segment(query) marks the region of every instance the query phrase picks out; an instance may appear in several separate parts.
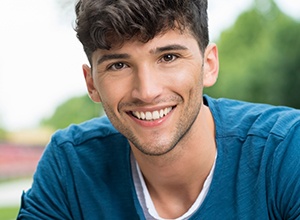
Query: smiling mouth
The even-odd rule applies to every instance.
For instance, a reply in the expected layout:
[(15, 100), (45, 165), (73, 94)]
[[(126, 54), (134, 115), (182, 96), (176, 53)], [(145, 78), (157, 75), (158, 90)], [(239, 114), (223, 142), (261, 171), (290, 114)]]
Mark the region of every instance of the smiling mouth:
[(159, 119), (164, 117), (170, 113), (172, 111), (173, 107), (169, 107), (167, 108), (163, 108), (165, 109), (157, 110), (152, 112), (146, 111), (148, 112), (143, 112), (135, 111), (131, 112), (132, 115), (138, 119), (146, 121), (151, 121)]

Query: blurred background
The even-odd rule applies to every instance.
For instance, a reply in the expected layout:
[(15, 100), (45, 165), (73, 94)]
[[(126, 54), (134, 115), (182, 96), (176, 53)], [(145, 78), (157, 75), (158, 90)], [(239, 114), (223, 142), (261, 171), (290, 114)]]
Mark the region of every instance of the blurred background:
[[(19, 208), (22, 191), (28, 189), (32, 183), (31, 179), (39, 159), (51, 135), (55, 130), (63, 128), (72, 123), (79, 123), (83, 121), (104, 114), (101, 105), (93, 103), (86, 94), (86, 90), (81, 65), (88, 62), (73, 29), (75, 16), (73, 10), (76, 0), (14, 0), (10, 1), (0, 0), (1, 4), (0, 13), (0, 146), (0, 219), (15, 219)], [(300, 0), (239, 0), (209, 0), (209, 20), (211, 41), (218, 44), (220, 56), (220, 74), (217, 84), (204, 92), (216, 98), (224, 97), (300, 108)]]

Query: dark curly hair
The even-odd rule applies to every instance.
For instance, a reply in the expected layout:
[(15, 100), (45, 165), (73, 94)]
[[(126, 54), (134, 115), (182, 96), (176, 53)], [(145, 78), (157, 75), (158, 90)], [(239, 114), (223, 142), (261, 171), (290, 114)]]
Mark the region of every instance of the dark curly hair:
[(83, 44), (84, 50), (90, 62), (92, 53), (98, 49), (105, 49), (109, 50), (112, 46), (121, 45), (126, 41), (134, 37), (143, 42), (146, 42), (152, 39), (157, 35), (169, 30), (178, 28), (180, 31), (184, 31), (187, 27), (196, 39), (202, 52), (204, 51), (209, 42), (207, 11), (207, 0), (80, 0), (76, 5), (76, 25), (75, 29), (79, 40)]

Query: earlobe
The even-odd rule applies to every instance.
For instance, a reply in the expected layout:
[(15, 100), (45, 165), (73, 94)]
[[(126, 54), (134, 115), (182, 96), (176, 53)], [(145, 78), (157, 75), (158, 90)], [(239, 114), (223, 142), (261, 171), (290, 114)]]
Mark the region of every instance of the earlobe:
[(93, 101), (99, 103), (97, 102), (101, 102), (101, 100), (99, 94), (94, 85), (94, 79), (93, 81), (92, 71), (90, 67), (88, 65), (84, 64), (82, 67), (84, 76), (86, 83), (87, 88), (89, 96), (91, 99)]
[(215, 44), (211, 44), (209, 45), (208, 45), (205, 51), (204, 58), (204, 64), (203, 83), (204, 87), (208, 87), (213, 86), (216, 82), (218, 77), (219, 67), (218, 50), (216, 45)]

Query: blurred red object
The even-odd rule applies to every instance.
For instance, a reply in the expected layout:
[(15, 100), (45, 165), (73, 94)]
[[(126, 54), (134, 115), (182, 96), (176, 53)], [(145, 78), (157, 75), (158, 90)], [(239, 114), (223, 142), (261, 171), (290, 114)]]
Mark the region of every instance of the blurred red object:
[(39, 160), (44, 150), (44, 147), (34, 146), (24, 146), (16, 144), (4, 143), (0, 143), (0, 180), (3, 179), (30, 177), (32, 176), (35, 170)]

